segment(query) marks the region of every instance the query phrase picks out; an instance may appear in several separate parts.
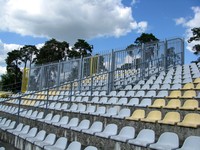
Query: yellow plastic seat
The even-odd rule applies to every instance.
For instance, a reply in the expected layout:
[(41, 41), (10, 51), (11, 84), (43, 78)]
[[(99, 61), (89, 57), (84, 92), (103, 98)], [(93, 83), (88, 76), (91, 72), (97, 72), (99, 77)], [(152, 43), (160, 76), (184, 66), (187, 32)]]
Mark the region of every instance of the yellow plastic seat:
[(44, 100), (45, 99), (45, 95), (42, 95), (42, 97), (41, 95), (39, 99)]
[(196, 91), (192, 90), (189, 90), (185, 91), (182, 97), (183, 98), (192, 98), (196, 97)]
[(173, 91), (171, 91), (170, 95), (166, 98), (177, 98), (181, 97), (181, 91), (177, 90)]
[(181, 103), (179, 99), (171, 99), (166, 106), (162, 107), (164, 108), (171, 109), (176, 109), (180, 107), (181, 107)]
[(191, 100), (186, 100), (183, 105), (184, 106), (180, 107), (180, 109), (187, 110), (194, 110), (198, 108), (199, 104), (197, 100), (193, 99)]
[(153, 108), (160, 108), (164, 106), (165, 106), (165, 99), (156, 99), (153, 104), (148, 107)]
[(141, 109), (138, 109), (134, 111), (130, 117), (126, 117), (127, 120), (131, 120), (138, 121), (143, 118), (145, 117), (145, 111)]
[(182, 122), (176, 124), (179, 126), (191, 127), (196, 128), (199, 126), (200, 126), (200, 114), (194, 113), (191, 113), (187, 114), (184, 118)]
[(141, 119), (141, 121), (147, 122), (151, 122), (154, 123), (158, 121), (159, 120), (161, 120), (162, 115), (160, 111), (154, 110), (156, 111), (153, 111), (149, 112), (149, 113), (146, 118)]
[(197, 84), (195, 89), (200, 90), (200, 83)]
[(29, 100), (24, 100), (22, 104), (23, 105), (27, 105), (28, 101)]
[(193, 89), (194, 89), (194, 84), (192, 83), (186, 83), (183, 87), (182, 89), (186, 90)]
[(200, 83), (200, 78), (196, 78), (193, 83)]
[(26, 104), (28, 106), (30, 106), (32, 101), (33, 100), (28, 100)]
[(34, 100), (31, 100), (30, 106), (34, 106), (35, 102)]
[(50, 95), (56, 95), (56, 92), (58, 91), (52, 91)]
[(163, 120), (158, 121), (158, 123), (165, 124), (175, 125), (176, 123), (180, 122), (180, 114), (177, 112), (168, 112), (165, 116)]

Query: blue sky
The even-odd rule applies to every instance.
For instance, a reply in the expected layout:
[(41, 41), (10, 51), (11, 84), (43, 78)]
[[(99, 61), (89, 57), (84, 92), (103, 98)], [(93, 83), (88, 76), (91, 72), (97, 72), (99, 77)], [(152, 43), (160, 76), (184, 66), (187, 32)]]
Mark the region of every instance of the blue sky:
[[(40, 45), (52, 37), (62, 41), (67, 41), (72, 45), (79, 38), (85, 39), (94, 46), (94, 51), (96, 52), (107, 51), (113, 49), (122, 49), (134, 42), (135, 39), (140, 36), (142, 32), (152, 33), (161, 40), (177, 37), (185, 38), (187, 40), (191, 35), (190, 29), (194, 27), (200, 27), (200, 0), (97, 0), (93, 1), (89, 0), (59, 0), (55, 1), (41, 0), (0, 0), (0, 74), (5, 72), (5, 60), (7, 53), (13, 49), (17, 49), (21, 46), (29, 44), (34, 45)], [(185, 64), (197, 58), (191, 51), (192, 44), (188, 45), (186, 41), (185, 45)]]

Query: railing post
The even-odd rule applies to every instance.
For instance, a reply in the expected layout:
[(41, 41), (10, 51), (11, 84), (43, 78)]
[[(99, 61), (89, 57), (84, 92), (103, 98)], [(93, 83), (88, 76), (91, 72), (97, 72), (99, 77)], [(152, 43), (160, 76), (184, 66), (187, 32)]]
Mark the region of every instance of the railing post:
[(20, 116), (19, 118), (20, 114), (21, 101), (21, 95), (19, 98), (18, 109), (17, 122), (17, 124), (19, 124), (19, 120)]
[(164, 70), (166, 73), (168, 65), (167, 64), (168, 52), (167, 53), (168, 49), (167, 51), (168, 45), (167, 47), (168, 43), (167, 45), (167, 40), (165, 40), (164, 45), (165, 49), (164, 47)]
[(58, 91), (60, 84), (60, 78), (61, 68), (61, 64), (62, 64), (60, 60), (59, 59), (58, 67), (57, 80), (57, 86), (56, 84), (57, 88)]
[(79, 72), (78, 70), (79, 75), (78, 80), (79, 80), (78, 85), (78, 89), (80, 93), (82, 88), (82, 83), (83, 69), (83, 64), (84, 66), (83, 60), (83, 56), (81, 56), (80, 61), (79, 68)]
[(108, 93), (113, 90), (114, 82), (114, 77), (115, 63), (115, 54), (114, 50), (112, 50), (110, 64), (111, 62), (110, 67), (110, 69), (108, 73), (108, 86), (107, 93)]

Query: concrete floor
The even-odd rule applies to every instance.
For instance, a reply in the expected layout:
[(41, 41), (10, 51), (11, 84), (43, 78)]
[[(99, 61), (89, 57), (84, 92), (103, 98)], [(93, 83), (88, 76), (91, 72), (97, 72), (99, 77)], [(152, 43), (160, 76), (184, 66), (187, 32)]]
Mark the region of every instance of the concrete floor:
[(1, 141), (0, 142), (0, 147), (4, 147), (5, 149), (6, 150), (17, 150), (14, 146), (8, 143)]

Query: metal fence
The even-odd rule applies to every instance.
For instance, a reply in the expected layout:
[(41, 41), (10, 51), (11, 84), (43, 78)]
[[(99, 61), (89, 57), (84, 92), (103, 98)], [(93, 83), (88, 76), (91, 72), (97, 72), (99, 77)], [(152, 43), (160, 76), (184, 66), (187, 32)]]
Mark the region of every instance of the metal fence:
[(148, 77), (161, 71), (165, 71), (169, 68), (178, 65), (182, 65), (184, 61), (184, 43), (183, 39), (177, 38), (168, 40), (150, 43), (144, 44), (140, 46), (133, 46), (122, 50), (114, 51), (108, 54), (100, 55), (96, 55), (88, 57), (72, 60), (50, 64), (34, 67), (30, 69), (29, 83), (28, 88), (29, 91), (36, 91), (51, 87), (55, 87), (62, 86), (68, 89), (68, 84), (71, 84), (71, 81), (76, 81), (70, 86), (74, 90), (82, 91), (85, 90), (107, 90), (108, 92), (114, 89), (118, 89), (128, 84), (132, 84), (139, 80), (148, 78)]

